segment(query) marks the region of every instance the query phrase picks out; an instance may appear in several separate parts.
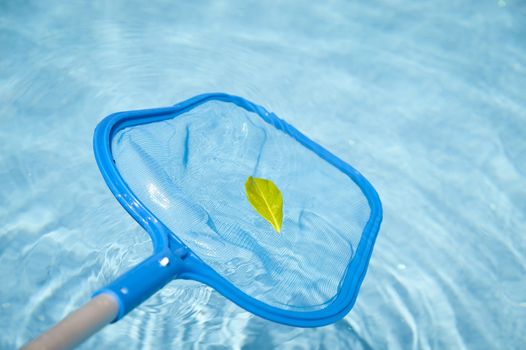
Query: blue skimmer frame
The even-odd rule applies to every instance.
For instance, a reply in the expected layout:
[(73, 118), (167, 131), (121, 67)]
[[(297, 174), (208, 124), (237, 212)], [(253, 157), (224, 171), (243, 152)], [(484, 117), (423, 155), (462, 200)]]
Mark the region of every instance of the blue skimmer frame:
[[(221, 93), (209, 93), (196, 96), (171, 107), (121, 112), (110, 115), (100, 122), (94, 133), (94, 150), (96, 161), (103, 176), (112, 193), (133, 218), (148, 232), (153, 244), (153, 255), (93, 295), (107, 293), (113, 295), (119, 304), (119, 312), (114, 322), (121, 318), (173, 279), (178, 278), (195, 280), (207, 284), (238, 305), (252, 313), (269, 320), (293, 326), (304, 327), (317, 327), (332, 323), (344, 317), (354, 305), (359, 289), (364, 278), (382, 218), (382, 206), (378, 195), (370, 183), (354, 168), (311, 140), (289, 124), (260, 106), (240, 97)], [(112, 156), (111, 145), (112, 138), (118, 131), (128, 127), (175, 118), (183, 113), (211, 100), (228, 102), (255, 113), (265, 121), (288, 135), (351, 178), (360, 187), (370, 206), (370, 216), (361, 236), (355, 255), (351, 260), (336, 296), (322, 309), (311, 311), (296, 311), (280, 309), (264, 303), (244, 293), (211, 268), (194, 253), (137, 198), (119, 174)]]

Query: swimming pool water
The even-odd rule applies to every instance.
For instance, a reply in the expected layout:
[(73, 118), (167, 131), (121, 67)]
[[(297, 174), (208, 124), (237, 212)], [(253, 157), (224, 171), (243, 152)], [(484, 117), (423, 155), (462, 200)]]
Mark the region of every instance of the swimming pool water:
[(205, 286), (193, 282), (175, 281), (117, 324), (111, 325), (81, 347), (85, 349), (232, 348), (255, 349), (276, 348), (430, 349), (519, 349), (526, 341), (526, 223), (526, 101), (526, 5), (519, 1), (418, 2), (386, 1), (311, 3), (299, 2), (151, 2), (147, 6), (141, 2), (0, 2), (0, 309), (0, 349), (14, 349), (86, 301), (94, 291), (147, 256), (151, 247), (147, 236), (119, 205), (103, 182), (93, 158), (91, 140), (94, 127), (104, 116), (117, 111), (169, 105), (206, 91), (225, 91), (260, 103), (363, 172), (379, 191), (384, 207), (384, 221), (357, 304), (346, 318), (328, 327), (305, 329), (282, 326), (250, 315)]

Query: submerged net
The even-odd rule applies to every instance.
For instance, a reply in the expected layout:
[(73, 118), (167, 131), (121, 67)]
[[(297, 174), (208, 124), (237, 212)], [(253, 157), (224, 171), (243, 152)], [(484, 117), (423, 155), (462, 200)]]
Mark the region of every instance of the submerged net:
[[(204, 261), (243, 292), (267, 304), (288, 310), (309, 311), (324, 308), (336, 295), (369, 216), (369, 205), (359, 187), (347, 176), (285, 133), (268, 124), (256, 114), (228, 102), (209, 101), (172, 119), (125, 128), (117, 133), (112, 140), (112, 152), (118, 170), (130, 188), (151, 212)], [(271, 179), (283, 194), (283, 225), (280, 235), (252, 208), (246, 197), (244, 185), (248, 176)]]

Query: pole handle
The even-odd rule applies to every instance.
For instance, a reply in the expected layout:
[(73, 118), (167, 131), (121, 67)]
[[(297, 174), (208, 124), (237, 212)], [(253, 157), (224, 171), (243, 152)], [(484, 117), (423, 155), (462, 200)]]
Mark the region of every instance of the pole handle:
[(59, 323), (39, 337), (23, 346), (21, 350), (61, 350), (72, 349), (108, 324), (117, 321), (163, 287), (184, 269), (187, 252), (186, 248), (180, 248), (173, 253), (167, 248), (148, 258), (102, 289), (96, 292), (91, 301), (69, 315)]
[(70, 314), (60, 322), (47, 331), (25, 345), (20, 350), (65, 350), (74, 348), (115, 319), (118, 313), (119, 305), (116, 299), (110, 294), (104, 293), (98, 295), (85, 304), (80, 308)]

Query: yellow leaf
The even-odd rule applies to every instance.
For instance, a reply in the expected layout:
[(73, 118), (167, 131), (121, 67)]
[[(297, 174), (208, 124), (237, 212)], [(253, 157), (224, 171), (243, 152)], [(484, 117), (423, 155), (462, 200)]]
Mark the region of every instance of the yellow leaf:
[(280, 233), (283, 220), (283, 203), (282, 194), (276, 185), (270, 180), (249, 176), (245, 184), (245, 188), (247, 199), (255, 210), (272, 225), (274, 229), (278, 234)]

